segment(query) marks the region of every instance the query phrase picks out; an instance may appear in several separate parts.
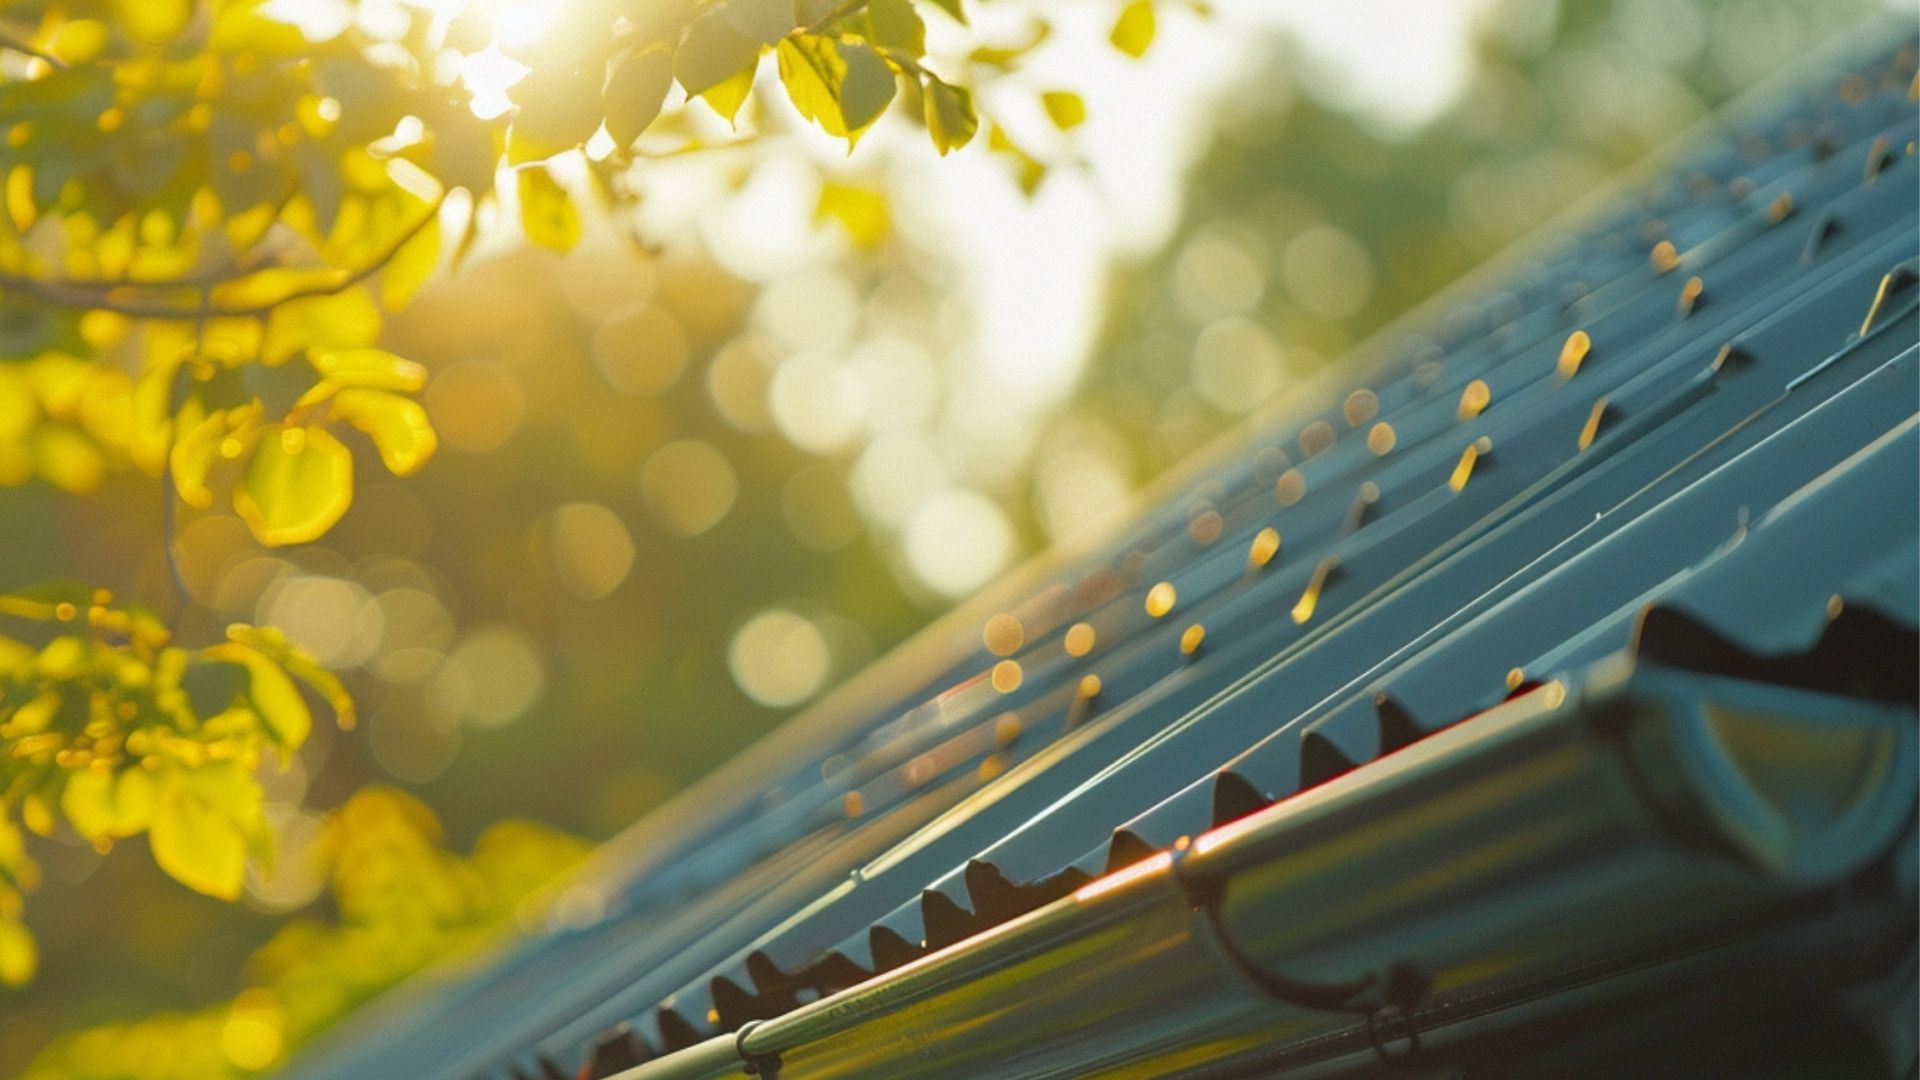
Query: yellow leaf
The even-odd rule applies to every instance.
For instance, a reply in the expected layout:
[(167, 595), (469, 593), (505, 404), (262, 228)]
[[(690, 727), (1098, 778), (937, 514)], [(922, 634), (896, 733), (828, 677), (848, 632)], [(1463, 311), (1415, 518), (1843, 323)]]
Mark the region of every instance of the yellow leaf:
[(1084, 101), (1079, 94), (1069, 91), (1048, 91), (1041, 95), (1043, 105), (1053, 123), (1062, 130), (1071, 130), (1085, 121), (1086, 113)]
[(845, 67), (834, 39), (818, 35), (802, 34), (781, 40), (776, 47), (778, 73), (792, 103), (802, 116), (817, 124), (830, 135), (844, 137), (847, 133), (840, 107), (841, 84), (845, 74)]
[(420, 468), (431, 456), (437, 445), (437, 439), (426, 412), (419, 403), (396, 394), (378, 390), (348, 389), (337, 394), (332, 403), (332, 413), (367, 434), (374, 442), (384, 464), (397, 476), (406, 476)]
[(702, 91), (699, 98), (730, 124), (736, 126), (738, 113), (751, 91), (756, 75), (756, 67), (748, 67), (732, 77)]
[(32, 979), (37, 968), (37, 949), (32, 935), (22, 923), (0, 917), (0, 984), (17, 987), (25, 984)]
[(237, 647), (238, 657), (249, 673), (249, 683), (246, 695), (255, 713), (284, 746), (297, 748), (304, 743), (311, 731), (311, 713), (291, 678), (273, 661), (249, 648)]
[(25, 644), (6, 637), (0, 637), (0, 674), (22, 671), (32, 662), (36, 654), (35, 650)]
[(59, 489), (70, 493), (83, 494), (95, 490), (105, 478), (106, 460), (99, 447), (78, 429), (61, 423), (43, 423), (33, 430), (30, 440), (36, 471), (40, 477)]
[(924, 97), (924, 112), (927, 129), (938, 152), (943, 156), (952, 150), (967, 145), (977, 131), (978, 123), (970, 93), (964, 88), (951, 85), (929, 74), (926, 78)]
[(49, 37), (46, 47), (47, 52), (69, 66), (83, 63), (94, 58), (108, 42), (110, 32), (104, 23), (90, 19), (77, 19), (61, 26)]
[(50, 837), (57, 823), (50, 804), (42, 794), (37, 792), (27, 795), (21, 802), (21, 816), (23, 824), (35, 834), (44, 837)]
[(7, 721), (10, 736), (35, 734), (48, 730), (62, 701), (57, 690), (50, 688), (41, 691), (38, 695), (14, 708)]
[(250, 823), (259, 816), (259, 787), (229, 764), (190, 771), (170, 771), (162, 782), (148, 835), (156, 863), (169, 875), (198, 892), (229, 900), (239, 898), (243, 884)]
[(441, 239), (440, 224), (437, 215), (400, 247), (381, 272), (381, 301), (389, 311), (397, 311), (403, 307), (438, 265)]
[(1002, 156), (1015, 166), (1018, 183), (1025, 194), (1032, 196), (1047, 174), (1047, 166), (1013, 142), (1003, 129), (993, 124), (989, 129), (988, 144), (991, 151)]
[(212, 492), (207, 483), (207, 478), (217, 460), (239, 458), (259, 435), (258, 421), (261, 410), (257, 402), (231, 409), (220, 410), (196, 420), (193, 409), (183, 410), (178, 422), (182, 433), (173, 446), (169, 458), (173, 483), (180, 498), (191, 506), (204, 508), (212, 505)]
[(1116, 48), (1136, 59), (1142, 57), (1156, 36), (1157, 22), (1153, 0), (1132, 0), (1121, 13), (1112, 30), (1110, 40)]
[(310, 355), (311, 365), (324, 377), (300, 397), (299, 404), (305, 406), (315, 404), (347, 388), (365, 388), (413, 393), (423, 388), (426, 381), (426, 369), (418, 363), (404, 359), (384, 350), (369, 348), (317, 353)]
[(227, 638), (259, 652), (278, 664), (289, 674), (305, 683), (318, 694), (334, 709), (340, 726), (344, 729), (351, 729), (356, 723), (355, 706), (345, 687), (334, 673), (322, 667), (308, 654), (296, 646), (276, 626), (257, 627), (244, 624), (230, 624), (227, 628)]
[(0, 440), (11, 441), (24, 438), (33, 425), (39, 413), (29, 382), (10, 365), (0, 366)]
[(372, 346), (378, 338), (382, 323), (379, 307), (363, 285), (332, 295), (290, 301), (275, 308), (269, 317), (262, 357), (269, 363), (277, 363), (302, 350), (343, 350)]
[(275, 424), (264, 428), (254, 453), (234, 494), (234, 507), (261, 543), (272, 546), (309, 542), (324, 534), (345, 512), (352, 500), (352, 459), (350, 451), (325, 429)]
[(116, 773), (84, 769), (69, 775), (62, 796), (62, 808), (68, 820), (81, 835), (90, 840), (131, 836), (146, 828), (152, 817), (155, 793), (152, 776), (145, 769), (131, 768)]
[(823, 185), (816, 213), (816, 219), (837, 221), (860, 248), (873, 248), (886, 238), (890, 225), (890, 217), (885, 197), (880, 191), (826, 181)]
[(538, 245), (562, 252), (571, 250), (581, 236), (581, 225), (577, 209), (568, 193), (552, 177), (543, 166), (531, 166), (518, 170), (518, 190), (522, 228), (528, 239)]
[(194, 5), (184, 0), (115, 0), (116, 23), (132, 36), (145, 42), (155, 44), (165, 43), (181, 34), (193, 12)]

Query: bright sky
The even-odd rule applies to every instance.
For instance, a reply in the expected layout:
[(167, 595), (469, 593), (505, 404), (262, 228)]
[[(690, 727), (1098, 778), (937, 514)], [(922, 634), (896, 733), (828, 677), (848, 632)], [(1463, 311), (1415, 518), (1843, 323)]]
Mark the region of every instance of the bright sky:
[(934, 235), (925, 238), (961, 264), (982, 323), (976, 361), (992, 380), (1033, 408), (1045, 408), (1068, 393), (1084, 364), (1100, 313), (1105, 268), (1116, 255), (1149, 253), (1169, 238), (1180, 209), (1180, 174), (1204, 145), (1207, 117), (1253, 57), (1243, 29), (1294, 31), (1315, 65), (1315, 83), (1337, 99), (1354, 104), (1389, 129), (1415, 126), (1448, 105), (1469, 74), (1468, 32), (1485, 0), (1380, 0), (1362, 5), (1297, 0), (1223, 0), (1209, 22), (1173, 12), (1163, 17), (1159, 36), (1140, 62), (1121, 56), (1103, 40), (1112, 13), (1103, 5), (1078, 5), (1062, 10), (1055, 43), (1034, 57), (1033, 78), (1086, 91), (1090, 113), (1078, 140), (1093, 168), (1091, 184), (1062, 174), (1030, 200), (999, 178), (1004, 166), (978, 153), (929, 164), (915, 180), (930, 196), (922, 206)]

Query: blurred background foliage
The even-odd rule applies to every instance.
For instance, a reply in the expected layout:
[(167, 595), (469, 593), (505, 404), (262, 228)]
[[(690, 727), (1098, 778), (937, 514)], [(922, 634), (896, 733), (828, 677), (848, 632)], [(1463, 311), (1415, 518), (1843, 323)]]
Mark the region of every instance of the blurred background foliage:
[[(924, 175), (837, 147), (656, 163), (663, 185), (636, 212), (586, 213), (571, 252), (485, 238), (456, 273), (438, 273), (384, 328), (380, 345), (421, 364), (440, 454), (406, 481), (363, 467), (352, 507), (320, 544), (266, 549), (238, 515), (217, 507), (189, 514), (178, 528), (183, 603), (165, 605), (178, 635), (212, 639), (232, 620), (276, 627), (345, 680), (360, 705), (357, 731), (318, 725), (289, 768), (261, 775), (280, 860), (270, 877), (250, 867), (242, 904), (228, 905), (169, 883), (151, 860), (108, 857), (77, 838), (27, 839), (45, 880), (28, 910), (42, 965), (30, 987), (0, 992), (0, 1075), (181, 1078), (249, 1076), (388, 984), (538, 912), (539, 887), (586, 851), (1028, 553), (1111, 522), (1141, 484), (1341, 356), (1349, 347), (1736, 94), (1883, 4), (1770, 0), (1504, 0), (1456, 5), (1465, 65), (1444, 100), (1396, 110), (1347, 72), (1326, 14), (1292, 3), (1162, 17), (1232, 61), (1182, 107), (1172, 212), (1098, 260), (1089, 324), (1063, 368), (1038, 384), (995, 377), (993, 289), (975, 287), (926, 217)], [(170, 597), (158, 490), (142, 475), (108, 473), (99, 498), (75, 500), (44, 484), (0, 488), (0, 590), (55, 578), (115, 583), (133, 597)], [(1045, 101), (1055, 132), (1003, 135), (995, 179), (1045, 213), (1068, 186), (1099, 207), (1099, 171), (1077, 159), (1072, 128), (1101, 121), (1102, 86), (1091, 76), (1076, 96)], [(1393, 54), (1399, 5), (1346, 18), (1367, 48)], [(740, 217), (778, 180), (802, 212)], [(771, 229), (797, 256), (762, 259)], [(782, 162), (797, 155), (815, 166), (798, 180)]]

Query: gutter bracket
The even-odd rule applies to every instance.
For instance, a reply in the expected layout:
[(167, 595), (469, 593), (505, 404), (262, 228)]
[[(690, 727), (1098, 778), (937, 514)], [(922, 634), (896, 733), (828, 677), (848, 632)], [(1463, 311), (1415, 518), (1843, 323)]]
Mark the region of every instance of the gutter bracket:
[[(1259, 993), (1283, 1004), (1314, 1011), (1352, 1014), (1359, 1017), (1369, 1043), (1383, 1066), (1397, 1070), (1409, 1067), (1420, 1052), (1419, 1032), (1414, 1022), (1415, 1012), (1431, 990), (1431, 979), (1408, 961), (1394, 963), (1383, 975), (1369, 974), (1346, 983), (1309, 983), (1263, 969), (1231, 939), (1221, 909), (1226, 883), (1222, 880), (1195, 880), (1180, 874), (1178, 861), (1174, 867), (1176, 881), (1191, 909), (1202, 915), (1206, 933), (1230, 968)], [(1391, 1012), (1397, 1014), (1408, 1048), (1396, 1054), (1389, 1051), (1386, 1044), (1395, 1036), (1382, 1031), (1382, 1016)], [(1365, 991), (1378, 988), (1378, 1000), (1358, 1000)]]

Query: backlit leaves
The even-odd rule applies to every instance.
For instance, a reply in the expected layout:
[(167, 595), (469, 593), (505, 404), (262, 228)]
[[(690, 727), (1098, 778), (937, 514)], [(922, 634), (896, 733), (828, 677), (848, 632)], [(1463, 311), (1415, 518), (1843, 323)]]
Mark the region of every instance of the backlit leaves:
[(365, 433), (390, 471), (403, 476), (418, 470), (437, 448), (437, 439), (423, 409), (408, 396), (424, 386), (426, 372), (418, 365), (377, 348), (350, 348), (312, 353), (276, 366), (243, 365), (236, 368), (202, 360), (189, 367), (188, 394), (175, 422), (178, 431), (167, 459), (174, 488), (182, 501), (194, 507), (212, 507), (218, 492), (231, 485), (234, 508), (262, 544), (279, 545), (308, 542), (325, 533), (350, 506), (353, 488), (353, 453), (328, 427), (341, 424)]
[[(153, 0), (40, 0), (9, 11), (8, 34), (16, 39), (0, 88), (0, 486), (38, 481), (74, 495), (98, 491), (116, 470), (146, 472), (184, 518), (230, 506), (263, 545), (318, 540), (346, 513), (369, 450), (396, 476), (420, 471), (439, 441), (419, 401), (426, 372), (379, 347), (384, 312), (402, 309), (442, 264), (441, 216), (459, 231), (453, 265), (487, 222), (516, 220), (530, 242), (564, 252), (581, 241), (583, 197), (626, 210), (641, 196), (647, 157), (702, 150), (708, 134), (671, 84), (736, 126), (732, 147), (793, 125), (785, 109), (750, 108), (763, 50), (777, 52), (779, 81), (758, 83), (851, 150), (901, 96), (941, 155), (968, 144), (979, 129), (973, 86), (1011, 70), (1050, 33), (1039, 19), (1026, 43), (925, 58), (927, 7), (965, 25), (964, 0), (718, 0), (658, 5), (572, 5), (607, 25), (559, 27), (520, 48), (477, 7), (440, 26), (426, 16), (391, 34), (355, 24), (322, 41), (283, 19), (284, 5)], [(36, 953), (18, 917), (37, 874), (21, 833), (65, 831), (101, 848), (144, 834), (160, 867), (197, 891), (232, 898), (267, 847), (256, 772), (264, 754), (282, 763), (308, 739), (316, 698), (350, 726), (354, 708), (343, 684), (275, 631), (239, 626), (205, 648), (180, 647), (154, 616), (78, 591), (54, 597), (0, 597), (0, 614), (39, 622), (36, 642), (0, 638), (0, 984), (30, 978)], [(829, 180), (815, 211), (865, 249), (885, 243), (891, 218), (883, 192)], [(451, 51), (488, 54), (528, 70), (484, 101)], [(1152, 38), (1152, 5), (1138, 0), (1115, 27), (1114, 44), (1137, 56)], [(1031, 190), (1046, 168), (993, 126), (991, 142)], [(1071, 129), (1085, 114), (1078, 98), (1059, 90), (1041, 99), (1057, 126)], [(458, 907), (461, 888), (440, 881), (432, 904)], [(343, 868), (339, 895), (358, 896)]]
[[(58, 588), (0, 597), (0, 614), (37, 630), (41, 645), (0, 636), (0, 789), (16, 797), (26, 826), (47, 836), (64, 827), (105, 851), (117, 840), (145, 833), (158, 866), (190, 888), (227, 899), (239, 895), (247, 864), (268, 854), (269, 842), (256, 770), (268, 754), (285, 766), (310, 735), (312, 716), (303, 684), (332, 706), (343, 723), (351, 721), (351, 705), (339, 683), (275, 630), (234, 627), (225, 640), (196, 651), (175, 645), (165, 625), (142, 609), (111, 606), (103, 594)], [(21, 894), (35, 886), (35, 872), (15, 824), (0, 810), (0, 935), (9, 935), (17, 964), (23, 954), (16, 922)]]
[[(313, 869), (331, 884), (327, 916), (290, 919), (245, 965), (250, 982), (235, 998), (189, 1013), (147, 1017), (134, 1024), (109, 1024), (57, 1040), (38, 1055), (27, 1074), (85, 1080), (158, 1080), (164, 1075), (236, 1076), (234, 1029), (267, 1035), (246, 1044), (246, 1075), (273, 1072), (293, 1050), (356, 1004), (450, 951), (471, 945), (526, 911), (528, 899), (585, 856), (586, 843), (530, 822), (505, 821), (486, 828), (466, 855), (445, 849), (438, 821), (420, 801), (391, 788), (373, 787), (356, 793), (327, 815), (309, 857)], [(31, 956), (32, 941), (18, 925), (0, 922), (0, 953), (17, 944)], [(6, 956), (0, 954), (0, 979), (8, 975)], [(137, 1046), (141, 1065), (128, 1055)]]

